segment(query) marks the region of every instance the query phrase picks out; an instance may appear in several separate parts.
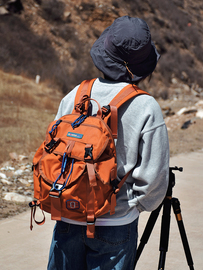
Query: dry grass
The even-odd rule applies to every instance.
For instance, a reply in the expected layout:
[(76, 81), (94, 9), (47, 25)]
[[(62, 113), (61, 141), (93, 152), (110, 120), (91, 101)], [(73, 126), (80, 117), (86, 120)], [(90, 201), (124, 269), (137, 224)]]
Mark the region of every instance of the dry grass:
[(9, 152), (16, 152), (19, 154), (23, 154), (30, 155), (30, 153), (36, 150), (44, 139), (46, 129), (50, 121), (54, 119), (61, 97), (60, 92), (49, 88), (44, 84), (37, 84), (33, 81), (21, 77), (0, 72), (0, 112), (1, 116), (0, 121), (0, 135), (1, 139), (0, 150), (0, 163), (9, 159)]
[[(17, 152), (17, 154), (24, 154), (32, 157), (33, 154), (45, 138), (45, 132), (48, 125), (54, 118), (58, 108), (59, 103), (62, 97), (62, 93), (56, 89), (52, 89), (43, 84), (36, 84), (35, 81), (27, 79), (23, 77), (4, 73), (0, 70), (0, 136), (1, 140), (0, 149), (0, 162), (10, 160), (9, 153), (13, 152)], [(202, 119), (198, 120), (186, 130), (182, 130), (181, 125), (190, 118), (185, 118), (178, 122), (178, 126), (169, 130), (169, 136), (171, 156), (185, 152), (195, 151), (203, 147), (203, 141), (202, 134), (203, 130)], [(173, 110), (177, 111), (181, 108), (187, 106), (188, 101), (173, 104), (166, 100), (161, 102), (159, 102), (161, 107), (171, 106)], [(170, 119), (169, 125), (173, 127), (173, 116)]]

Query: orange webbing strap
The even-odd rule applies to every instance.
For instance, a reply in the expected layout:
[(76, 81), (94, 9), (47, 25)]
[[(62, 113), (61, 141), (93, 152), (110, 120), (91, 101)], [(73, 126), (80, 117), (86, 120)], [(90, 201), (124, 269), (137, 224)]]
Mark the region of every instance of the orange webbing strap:
[(88, 238), (94, 238), (95, 232), (95, 215), (94, 206), (95, 196), (95, 192), (94, 187), (90, 187), (90, 189), (88, 193), (87, 209), (87, 229), (86, 234)]
[[(61, 198), (60, 200), (61, 191), (55, 190), (56, 189), (51, 189), (49, 193), (50, 198), (51, 202), (51, 218), (52, 220), (56, 220), (60, 221), (61, 219)], [(62, 185), (63, 187), (65, 180), (64, 178), (63, 180), (63, 177), (57, 181), (57, 185)]]
[(140, 89), (135, 85), (132, 85), (130, 84), (126, 86), (112, 99), (113, 100), (109, 103), (111, 112), (105, 119), (106, 124), (108, 120), (111, 115), (110, 122), (110, 126), (113, 136), (114, 139), (117, 138), (117, 109), (127, 101), (133, 97), (143, 94), (151, 95), (145, 91)]
[[(51, 197), (51, 218), (52, 220), (56, 220), (60, 221), (61, 219), (61, 204), (60, 197), (55, 197)], [(59, 194), (57, 192), (56, 196)]]
[(110, 117), (111, 115), (110, 122), (110, 126), (112, 133), (113, 139), (117, 139), (117, 128), (118, 130), (117, 125), (117, 107), (112, 105), (110, 105), (110, 113), (111, 111)]
[(42, 221), (38, 221), (35, 219), (36, 207), (39, 206), (40, 206), (40, 201), (38, 200), (39, 201), (34, 201), (30, 202), (29, 206), (31, 207), (31, 213), (30, 226), (30, 230), (32, 230), (33, 226), (32, 224), (33, 218), (34, 220), (37, 225), (41, 225), (45, 223), (45, 215), (42, 209), (43, 218)]
[(94, 238), (95, 230), (95, 211), (94, 207), (95, 199), (95, 192), (94, 187), (98, 185), (97, 184), (94, 167), (93, 161), (92, 160), (90, 161), (86, 161), (88, 175), (89, 181), (89, 188), (87, 184), (87, 231), (86, 233), (88, 238)]
[(128, 176), (129, 176), (133, 169), (129, 171), (122, 179), (117, 186), (118, 187), (115, 191), (115, 193), (112, 193), (111, 198), (111, 206), (110, 215), (113, 215), (115, 213), (116, 201), (116, 196), (120, 190), (122, 186), (126, 180)]
[[(75, 98), (74, 104), (74, 108), (72, 112), (73, 113), (75, 113), (76, 112), (75, 107), (77, 104), (81, 102), (84, 96), (90, 97), (91, 93), (92, 86), (94, 82), (97, 79), (95, 78), (91, 80), (84, 80), (80, 85), (77, 91)], [(89, 104), (90, 101), (89, 101), (85, 103), (85, 111), (87, 111), (88, 110)]]

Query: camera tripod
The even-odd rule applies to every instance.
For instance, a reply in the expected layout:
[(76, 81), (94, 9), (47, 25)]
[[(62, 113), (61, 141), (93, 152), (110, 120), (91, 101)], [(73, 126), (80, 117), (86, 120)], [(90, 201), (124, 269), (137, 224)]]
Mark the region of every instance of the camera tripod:
[(166, 253), (168, 251), (169, 231), (170, 227), (170, 223), (171, 205), (173, 208), (174, 214), (175, 214), (180, 233), (183, 246), (189, 269), (194, 270), (193, 262), (188, 242), (183, 222), (181, 214), (180, 203), (177, 198), (172, 198), (172, 189), (175, 185), (175, 174), (171, 171), (176, 170), (183, 171), (182, 167), (178, 168), (176, 165), (175, 167), (169, 167), (169, 183), (167, 192), (165, 197), (163, 201), (156, 210), (152, 212), (149, 218), (142, 236), (140, 240), (140, 243), (138, 247), (134, 267), (135, 267), (145, 245), (147, 243), (156, 221), (158, 217), (160, 211), (163, 205), (163, 212), (161, 226), (160, 244), (159, 248), (160, 254), (159, 261), (158, 270), (164, 270), (165, 265)]

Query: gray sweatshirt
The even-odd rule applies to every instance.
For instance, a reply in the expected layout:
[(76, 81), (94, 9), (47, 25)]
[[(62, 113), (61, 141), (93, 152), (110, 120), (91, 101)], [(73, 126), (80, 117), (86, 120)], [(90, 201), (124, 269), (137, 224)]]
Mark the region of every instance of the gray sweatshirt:
[[(121, 178), (132, 169), (133, 169), (117, 196), (117, 200), (116, 213), (111, 217), (109, 213), (103, 216), (105, 218), (118, 218), (127, 215), (136, 207), (139, 212), (144, 211), (152, 211), (157, 208), (165, 196), (168, 185), (169, 163), (169, 147), (167, 130), (165, 125), (160, 107), (156, 101), (152, 96), (144, 95), (140, 95), (128, 101), (118, 109), (118, 137), (115, 141), (117, 154), (117, 162), (118, 178)], [(98, 77), (94, 83), (92, 88), (91, 97), (99, 102), (101, 106), (107, 105), (121, 89), (127, 85), (127, 83), (109, 81)], [(78, 86), (77, 86), (62, 99), (55, 119), (59, 119), (63, 115), (71, 113), (73, 109), (75, 96)], [(93, 100), (92, 105), (93, 107), (92, 114), (97, 113), (97, 105)]]

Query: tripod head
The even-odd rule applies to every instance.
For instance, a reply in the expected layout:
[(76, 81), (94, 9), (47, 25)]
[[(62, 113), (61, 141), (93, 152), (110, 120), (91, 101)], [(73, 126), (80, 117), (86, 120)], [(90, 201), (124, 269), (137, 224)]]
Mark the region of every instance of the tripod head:
[(175, 166), (176, 167), (169, 167), (169, 182), (168, 189), (166, 195), (167, 196), (171, 197), (172, 195), (172, 189), (175, 185), (175, 174), (172, 172), (175, 170), (177, 170), (181, 172), (183, 171), (183, 167), (179, 167)]

